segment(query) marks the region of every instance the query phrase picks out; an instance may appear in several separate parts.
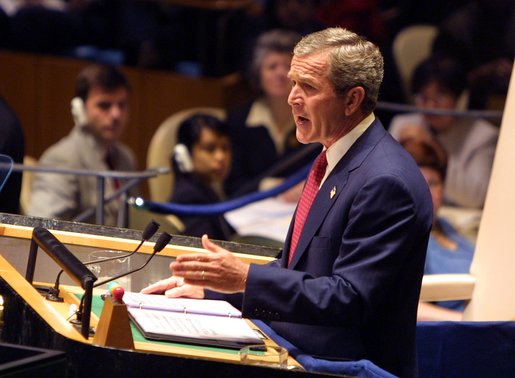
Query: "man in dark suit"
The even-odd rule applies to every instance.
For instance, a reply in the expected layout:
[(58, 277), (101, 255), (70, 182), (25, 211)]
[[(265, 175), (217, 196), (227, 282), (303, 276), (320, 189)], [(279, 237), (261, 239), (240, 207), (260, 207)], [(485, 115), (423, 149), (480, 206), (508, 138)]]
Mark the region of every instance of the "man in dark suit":
[[(389, 372), (401, 376), (416, 376), (415, 339), (416, 312), (432, 215), (432, 205), (428, 188), (415, 163), (403, 148), (390, 137), (373, 113), (383, 75), (383, 60), (377, 46), (342, 28), (330, 28), (307, 36), (296, 46), (289, 75), (293, 86), (289, 98), (296, 124), (298, 140), (303, 143), (321, 142), (327, 163), (321, 182), (316, 184), (315, 197), (311, 206), (306, 209), (304, 197), (311, 186), (309, 177), (290, 228), (282, 257), (269, 265), (248, 265), (203, 236), (203, 245), (210, 253), (179, 256), (171, 265), (174, 276), (145, 288), (145, 292), (164, 291), (167, 296), (220, 297), (220, 293), (231, 293), (232, 299), (238, 294), (243, 316), (267, 320), (275, 331), (304, 352), (325, 359), (349, 360), (368, 359)], [(307, 213), (305, 223), (301, 215)]]

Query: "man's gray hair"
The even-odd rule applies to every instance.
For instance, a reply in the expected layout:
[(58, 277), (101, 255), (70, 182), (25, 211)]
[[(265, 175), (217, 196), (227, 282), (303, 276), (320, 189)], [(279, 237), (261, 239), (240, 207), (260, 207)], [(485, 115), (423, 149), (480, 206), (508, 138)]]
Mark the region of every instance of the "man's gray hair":
[(384, 73), (384, 64), (382, 54), (377, 46), (349, 30), (341, 28), (328, 28), (305, 36), (294, 48), (294, 55), (298, 57), (322, 52), (326, 50), (329, 51), (329, 79), (333, 84), (337, 94), (344, 95), (351, 87), (362, 86), (365, 90), (365, 98), (362, 105), (363, 111), (367, 114), (373, 111), (377, 102), (380, 87)]

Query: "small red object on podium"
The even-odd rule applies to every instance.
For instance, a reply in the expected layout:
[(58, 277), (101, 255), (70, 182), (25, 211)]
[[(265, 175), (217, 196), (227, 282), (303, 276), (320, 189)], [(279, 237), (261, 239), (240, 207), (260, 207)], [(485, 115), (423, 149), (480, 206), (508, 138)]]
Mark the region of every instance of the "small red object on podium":
[(117, 286), (111, 290), (111, 296), (114, 302), (117, 303), (122, 303), (123, 295), (124, 295), (124, 291), (123, 287), (119, 286)]

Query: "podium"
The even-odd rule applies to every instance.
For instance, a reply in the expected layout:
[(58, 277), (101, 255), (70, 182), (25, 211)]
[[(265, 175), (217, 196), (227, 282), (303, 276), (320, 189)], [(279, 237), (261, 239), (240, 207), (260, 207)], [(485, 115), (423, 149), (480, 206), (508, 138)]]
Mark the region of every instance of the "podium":
[[(2, 317), (1, 341), (9, 343), (66, 352), (66, 376), (79, 377), (104, 376), (158, 376), (191, 377), (197, 376), (226, 377), (284, 377), (312, 375), (307, 372), (240, 364), (238, 350), (215, 347), (207, 347), (176, 343), (156, 342), (134, 337), (134, 348), (117, 347), (96, 345), (93, 337), (85, 339), (77, 328), (68, 321), (70, 306), (79, 303), (80, 288), (69, 284), (61, 284), (61, 295), (65, 301), (60, 303), (47, 300), (19, 273), (24, 271), (28, 254), (32, 228), (38, 226), (47, 227), (49, 220), (0, 214), (0, 295), (4, 301)], [(121, 229), (110, 229), (111, 236), (106, 235), (106, 228), (81, 224), (59, 223), (54, 222), (52, 232), (77, 255), (88, 253), (91, 249), (108, 248), (132, 251), (139, 241), (139, 236), (128, 238), (133, 231)], [(176, 238), (181, 245), (169, 245), (163, 252), (162, 260), (154, 261), (159, 267), (168, 267), (171, 258), (181, 253), (186, 253), (196, 249), (197, 240)], [(245, 253), (246, 246), (227, 246), (241, 254), (242, 258), (261, 263), (271, 260), (269, 247), (264, 249), (265, 255), (256, 254), (256, 247), (248, 246), (249, 254)], [(43, 283), (37, 273), (49, 274), (47, 281), (51, 286), (59, 267), (52, 271), (51, 264), (38, 256), (35, 278), (37, 284)], [(91, 315), (91, 327), (98, 327), (100, 311)], [(151, 252), (152, 242), (140, 249), (144, 255)], [(97, 232), (99, 229), (103, 235), (85, 233), (86, 231)], [(298, 365), (292, 358), (291, 365)]]

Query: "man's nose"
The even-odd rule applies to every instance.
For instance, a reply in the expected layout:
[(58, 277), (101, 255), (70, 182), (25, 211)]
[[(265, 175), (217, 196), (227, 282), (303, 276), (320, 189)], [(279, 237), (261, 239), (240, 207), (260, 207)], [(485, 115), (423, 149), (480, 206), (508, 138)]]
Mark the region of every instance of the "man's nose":
[(293, 86), (291, 90), (290, 91), (288, 98), (288, 104), (291, 106), (298, 105), (300, 101), (299, 91)]
[(224, 161), (228, 158), (228, 152), (223, 150), (216, 150), (214, 154), (214, 158), (217, 162)]
[(117, 119), (121, 118), (121, 117), (123, 113), (123, 109), (119, 106), (118, 106), (115, 105), (110, 108), (110, 113), (111, 117)]

